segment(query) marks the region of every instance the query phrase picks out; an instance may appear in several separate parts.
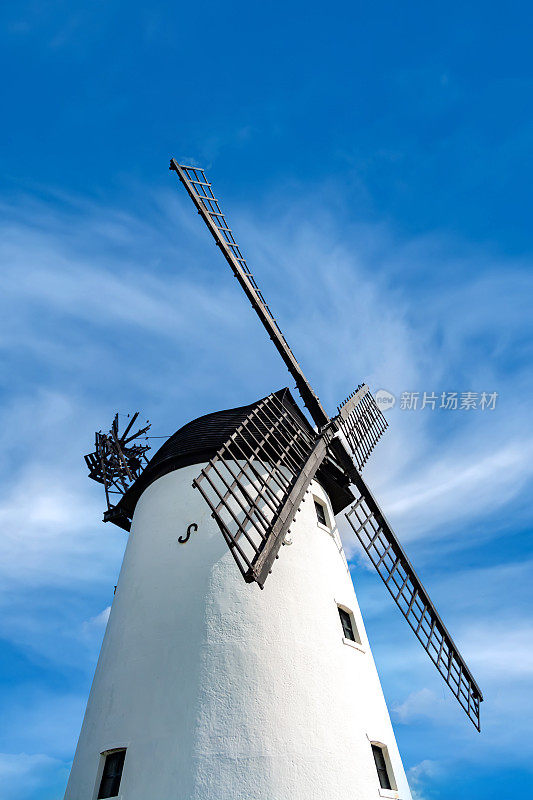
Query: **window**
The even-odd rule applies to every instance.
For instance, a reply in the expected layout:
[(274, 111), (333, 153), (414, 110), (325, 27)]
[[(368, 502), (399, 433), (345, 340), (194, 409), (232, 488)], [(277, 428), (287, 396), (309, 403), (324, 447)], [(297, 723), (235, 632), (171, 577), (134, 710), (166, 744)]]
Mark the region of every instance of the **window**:
[(348, 611), (338, 606), (338, 610), (343, 630), (344, 637), (349, 640), (356, 642), (357, 640), (354, 631), (354, 626), (351, 615)]
[(314, 501), (317, 518), (319, 523), (325, 526), (327, 526), (326, 510), (323, 504), (316, 500)]
[(380, 785), (382, 789), (390, 790), (392, 787), (385, 758), (385, 747), (376, 744), (372, 744), (371, 746)]
[(119, 794), (119, 790), (126, 752), (126, 748), (109, 752), (105, 754), (105, 761), (99, 791), (97, 796), (99, 800), (103, 798), (114, 798)]

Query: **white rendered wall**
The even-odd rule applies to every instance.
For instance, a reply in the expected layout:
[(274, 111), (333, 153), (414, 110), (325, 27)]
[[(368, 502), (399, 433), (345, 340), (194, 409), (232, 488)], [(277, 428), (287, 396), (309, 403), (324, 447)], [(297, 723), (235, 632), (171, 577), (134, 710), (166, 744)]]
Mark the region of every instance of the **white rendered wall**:
[[(138, 503), (70, 777), (65, 800), (95, 800), (103, 751), (118, 747), (128, 747), (119, 796), (125, 800), (373, 800), (383, 796), (411, 800), (409, 790), (338, 534), (318, 525), (312, 495), (323, 500), (333, 521), (331, 506), (321, 487), (314, 482), (290, 531), (291, 546), (283, 546), (262, 592), (256, 584), (245, 584), (202, 497), (190, 484), (201, 468), (197, 464), (165, 475), (148, 487)], [(398, 791), (380, 790), (369, 742), (386, 744)], [(363, 646), (345, 644), (336, 604), (352, 611)], [(185, 545), (176, 541), (193, 521), (200, 527)]]

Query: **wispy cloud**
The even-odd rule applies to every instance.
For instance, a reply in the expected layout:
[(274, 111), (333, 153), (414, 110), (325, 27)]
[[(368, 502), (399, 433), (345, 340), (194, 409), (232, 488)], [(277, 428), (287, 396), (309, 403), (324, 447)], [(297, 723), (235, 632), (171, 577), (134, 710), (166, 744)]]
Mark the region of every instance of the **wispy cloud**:
[(104, 628), (107, 624), (112, 606), (108, 606), (94, 617), (89, 620), (87, 624), (89, 626), (93, 626), (99, 628)]
[(52, 792), (54, 787), (58, 790), (55, 797), (59, 798), (61, 788), (68, 775), (68, 764), (58, 759), (52, 758), (46, 754), (8, 753), (0, 753), (0, 782), (2, 787), (0, 791), (3, 798), (16, 797), (22, 800), (35, 796), (34, 792), (42, 791), (42, 786), (47, 786)]
[(395, 704), (392, 709), (394, 715), (397, 720), (403, 723), (408, 723), (420, 718), (428, 718), (434, 720), (442, 720), (443, 710), (446, 705), (445, 701), (439, 697), (432, 691), (426, 688), (422, 688), (409, 694), (401, 704)]
[(409, 769), (407, 775), (408, 781), (412, 792), (413, 800), (429, 800), (430, 794), (426, 794), (426, 785), (443, 773), (442, 766), (437, 762), (429, 759), (425, 759)]
[(476, 668), (481, 667), (485, 675), (500, 682), (515, 681), (519, 679), (530, 681), (533, 679), (533, 621), (513, 618), (509, 616), (506, 620), (487, 620), (481, 624), (472, 625), (464, 631), (463, 635), (468, 638), (471, 664)]
[[(95, 560), (101, 551), (101, 534), (98, 530), (99, 504), (86, 485), (78, 455), (87, 446), (80, 431), (78, 415), (80, 411), (71, 398), (44, 391), (6, 408), (5, 423), (0, 439), (4, 451), (8, 456), (0, 499), (0, 523), (2, 530), (0, 541), (0, 569), (3, 599), (9, 598), (11, 592), (27, 590), (31, 587), (70, 586), (74, 574), (78, 581), (94, 581), (98, 575)], [(109, 562), (117, 552), (114, 534), (110, 531), (107, 548)], [(109, 575), (105, 558), (98, 569)]]

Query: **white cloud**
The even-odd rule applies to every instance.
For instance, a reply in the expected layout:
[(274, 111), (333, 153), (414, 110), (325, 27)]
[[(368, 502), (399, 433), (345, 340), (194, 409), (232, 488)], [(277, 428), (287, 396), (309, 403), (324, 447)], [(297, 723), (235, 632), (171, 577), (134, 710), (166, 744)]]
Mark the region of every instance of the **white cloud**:
[(408, 781), (412, 792), (413, 800), (426, 800), (426, 784), (441, 776), (443, 771), (441, 764), (435, 760), (425, 759), (412, 767), (408, 770), (407, 775)]
[(509, 616), (506, 620), (494, 619), (487, 619), (473, 626), (468, 626), (462, 633), (463, 638), (468, 641), (469, 661), (473, 668), (477, 669), (486, 677), (506, 682), (521, 679), (529, 679), (533, 681), (533, 624), (530, 620), (518, 619)]
[(27, 775), (36, 768), (47, 767), (51, 765), (56, 765), (58, 761), (49, 757), (45, 754), (30, 754), (24, 753), (14, 754), (0, 753), (0, 774), (3, 780), (9, 780), (13, 778), (19, 779)]
[[(1, 573), (12, 589), (12, 582), (17, 581), (29, 585), (71, 584), (74, 573), (77, 580), (95, 580), (95, 566), (86, 559), (101, 549), (102, 533), (96, 532), (100, 511), (94, 503), (89, 503), (86, 495), (76, 487), (69, 486), (70, 476), (61, 470), (54, 471), (34, 464), (28, 466), (0, 503), (0, 524), (2, 531), (0, 542)], [(92, 517), (96, 523), (89, 529), (87, 523)]]
[[(390, 488), (386, 491), (388, 512), (405, 530), (407, 540), (419, 537), (438, 527), (437, 535), (446, 536), (454, 533), (449, 524), (487, 516), (504, 507), (524, 490), (533, 477), (533, 440), (526, 435), (496, 449), (493, 444), (483, 443), (470, 436), (462, 446), (449, 448), (447, 453), (437, 453), (433, 463), (425, 464), (424, 470), (419, 469), (399, 487)], [(464, 452), (471, 446), (468, 458)]]
[(108, 606), (98, 614), (85, 623), (87, 627), (99, 629), (104, 628), (107, 624), (112, 606)]
[(3, 593), (12, 592), (16, 587), (71, 586), (74, 574), (77, 581), (95, 581), (99, 572), (102, 578), (107, 575), (125, 538), (113, 529), (107, 537), (106, 554), (102, 554), (101, 505), (85, 477), (81, 456), (86, 445), (78, 418), (79, 409), (69, 397), (41, 392), (7, 409), (4, 418), (5, 424), (0, 435), (0, 445), (9, 456), (9, 471), (4, 473), (0, 493), (0, 571)]
[(405, 700), (400, 704), (395, 704), (392, 709), (393, 714), (398, 721), (402, 723), (408, 723), (419, 718), (438, 719), (442, 719), (443, 709), (445, 702), (432, 691), (426, 688), (410, 693)]
[(46, 785), (50, 788), (57, 787), (58, 793), (55, 797), (59, 800), (59, 791), (67, 775), (68, 764), (58, 759), (53, 758), (43, 753), (36, 754), (20, 753), (13, 754), (9, 753), (0, 753), (0, 797), (4, 800), (8, 800), (15, 797), (19, 800), (35, 796), (33, 792)]

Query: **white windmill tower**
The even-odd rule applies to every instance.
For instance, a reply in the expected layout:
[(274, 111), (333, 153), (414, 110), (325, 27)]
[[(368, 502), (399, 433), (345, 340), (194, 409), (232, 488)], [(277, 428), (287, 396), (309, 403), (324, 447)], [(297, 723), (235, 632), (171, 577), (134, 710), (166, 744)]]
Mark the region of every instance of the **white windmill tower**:
[[(74, 800), (120, 797), (126, 800), (371, 800), (380, 796), (407, 800), (411, 797), (334, 518), (349, 505), (346, 518), (420, 642), (478, 730), (481, 693), (360, 472), (387, 424), (365, 385), (358, 388), (330, 420), (310, 386), (262, 296), (202, 170), (180, 165), (172, 158), (171, 169), (176, 171), (291, 373), (316, 429), (310, 424), (286, 388), (245, 407), (213, 413), (188, 423), (168, 440), (142, 470), (146, 449), (131, 432), (136, 416), (121, 436), (116, 419), (109, 434), (97, 434), (95, 453), (87, 457), (91, 477), (105, 484), (109, 509), (103, 517), (131, 531), (65, 797)], [(121, 498), (112, 504), (113, 491)]]

